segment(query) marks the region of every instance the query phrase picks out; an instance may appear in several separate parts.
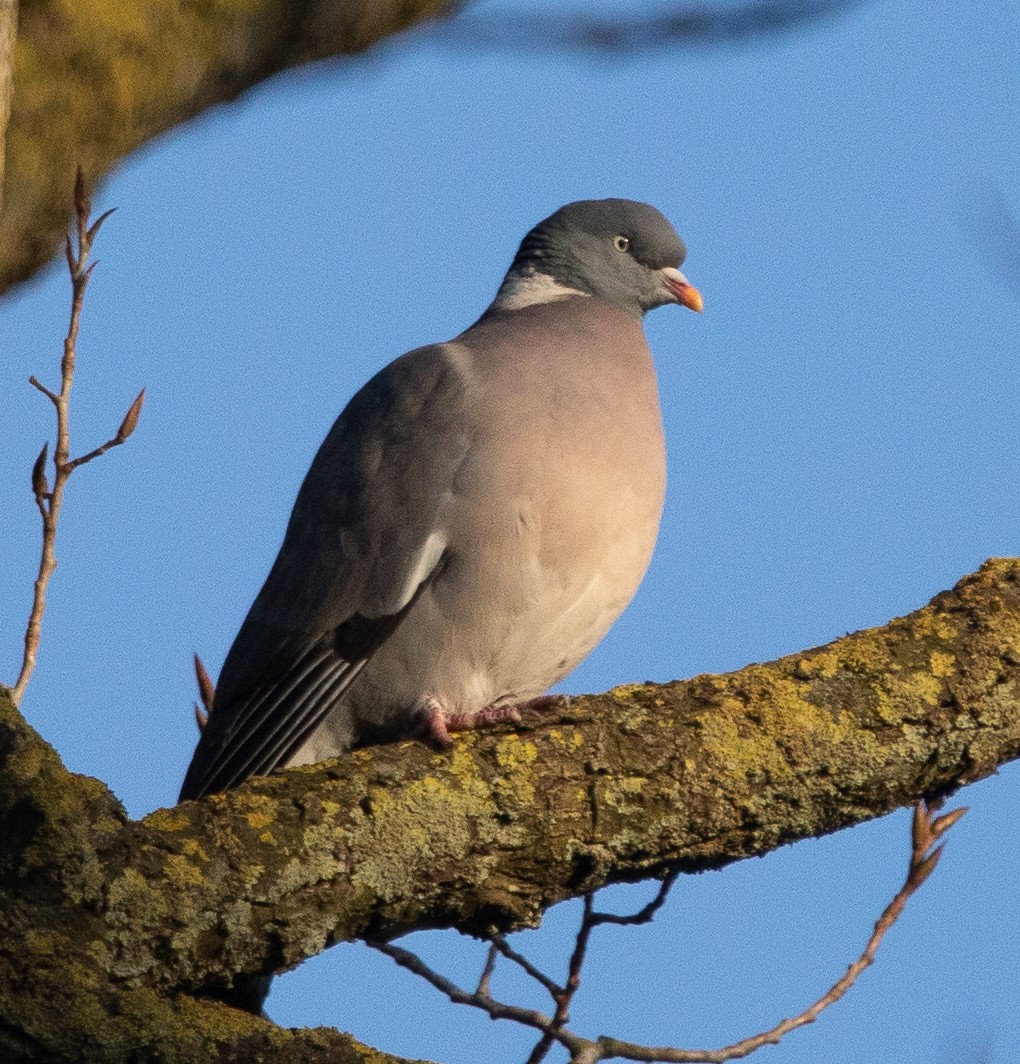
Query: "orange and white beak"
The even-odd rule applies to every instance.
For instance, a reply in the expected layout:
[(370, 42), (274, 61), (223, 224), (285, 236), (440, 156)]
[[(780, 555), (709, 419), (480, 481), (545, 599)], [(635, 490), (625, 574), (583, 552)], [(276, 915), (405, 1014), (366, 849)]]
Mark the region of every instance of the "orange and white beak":
[(671, 267), (664, 267), (659, 272), (671, 296), (673, 301), (698, 313), (702, 312), (704, 303), (700, 293), (679, 270)]

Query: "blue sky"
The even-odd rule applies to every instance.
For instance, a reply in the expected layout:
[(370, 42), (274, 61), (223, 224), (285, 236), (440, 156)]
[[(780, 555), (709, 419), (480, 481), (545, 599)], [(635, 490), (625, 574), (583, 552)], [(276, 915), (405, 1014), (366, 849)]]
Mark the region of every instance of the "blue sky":
[[(217, 669), (276, 552), (295, 492), (319, 441), (350, 395), (373, 371), (407, 348), (456, 334), (485, 308), (526, 229), (567, 200), (610, 195), (648, 200), (671, 217), (690, 248), (685, 271), (706, 297), (703, 317), (664, 308), (646, 322), (659, 370), (670, 457), (670, 491), (654, 563), (632, 607), (563, 689), (590, 692), (633, 680), (664, 680), (766, 660), (911, 611), (991, 555), (1018, 554), (1020, 423), (1016, 394), (1020, 299), (998, 265), (984, 220), (996, 194), (1019, 216), (1016, 49), (1020, 11), (1001, 0), (875, 0), (781, 38), (721, 48), (667, 49), (631, 58), (482, 53), (413, 37), (355, 63), (328, 64), (279, 79), (138, 153), (97, 194), (97, 208), (119, 207), (101, 236), (79, 351), (73, 431), (78, 451), (107, 438), (142, 384), (150, 397), (130, 444), (75, 474), (69, 487), (41, 659), (23, 710), (75, 770), (104, 778), (136, 816), (173, 801), (194, 742), (192, 650)], [(574, 1016), (579, 1031), (704, 1047), (739, 1037), (797, 1011), (844, 971), (904, 874), (908, 813), (678, 883), (665, 913), (648, 929), (602, 932)], [(973, 809), (952, 835), (944, 861), (851, 994), (813, 1026), (760, 1056), (784, 1064), (1012, 1064), (1020, 1037), (1015, 1005), (1020, 944), (1016, 818), (1020, 776), (1012, 766), (959, 798)], [(341, 946), (277, 983), (269, 1013), (284, 1025), (333, 1023), (386, 1050), (456, 1064), (523, 1059), (531, 1039), (455, 1007), (363, 947)], [(7, 427), (0, 471), (5, 498), (0, 573), (0, 660), (6, 680), (14, 677), (39, 542), (27, 471), (51, 427), (49, 405), (25, 383), (30, 372), (54, 382), (68, 305), (66, 275), (55, 266), (0, 306), (0, 385)], [(578, 907), (562, 905), (519, 943), (554, 968), (565, 966)], [(476, 980), (482, 949), (449, 933), (414, 937), (421, 950), (450, 973)], [(649, 885), (611, 891), (610, 901), (631, 907), (649, 894)]]

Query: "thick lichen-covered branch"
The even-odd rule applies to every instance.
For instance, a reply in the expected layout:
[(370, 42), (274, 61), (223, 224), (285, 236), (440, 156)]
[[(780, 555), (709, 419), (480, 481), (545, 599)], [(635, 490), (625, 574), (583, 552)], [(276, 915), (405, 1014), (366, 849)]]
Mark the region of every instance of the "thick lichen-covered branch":
[(137, 1061), (159, 1061), (163, 1064), (328, 1064), (415, 1064), (363, 1045), (349, 1035), (330, 1028), (290, 1030), (216, 1002), (199, 1000), (186, 995), (167, 996), (145, 987), (111, 989), (81, 955), (65, 955), (55, 943), (34, 942), (31, 954), (17, 962), (5, 950), (0, 953), (0, 1060), (7, 1064), (120, 1064)]
[(1020, 560), (996, 560), (907, 617), (765, 665), (664, 685), (631, 685), (527, 717), (523, 725), (460, 737), (450, 755), (412, 743), (372, 748), (131, 822), (100, 782), (67, 774), (54, 753), (0, 702), (0, 955), (14, 948), (22, 966), (77, 963), (112, 993), (193, 991), (230, 982), (236, 974), (286, 968), (342, 939), (391, 937), (411, 928), (509, 929), (534, 924), (549, 905), (607, 883), (717, 866), (805, 837), (823, 834), (981, 778), (1020, 755)]

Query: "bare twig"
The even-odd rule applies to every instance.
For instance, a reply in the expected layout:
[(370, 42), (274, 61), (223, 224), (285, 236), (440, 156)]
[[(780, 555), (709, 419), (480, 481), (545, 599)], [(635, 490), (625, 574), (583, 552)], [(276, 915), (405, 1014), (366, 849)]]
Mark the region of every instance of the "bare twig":
[(484, 967), (479, 979), (475, 993), (479, 995), (490, 996), (491, 979), (498, 956), (497, 948), (494, 944), (490, 944)]
[(49, 399), (56, 405), (60, 402), (57, 394), (53, 392), (45, 386), (33, 375), (29, 377), (29, 383)]
[(628, 926), (635, 926), (647, 923), (651, 921), (668, 898), (669, 893), (679, 874), (676, 870), (668, 874), (661, 882), (658, 890), (654, 898), (636, 913), (628, 915), (619, 915), (610, 913), (594, 912), (590, 915), (594, 925), (609, 924)]
[(556, 1007), (551, 1024), (536, 1044), (528, 1058), (526, 1064), (540, 1064), (569, 1020), (569, 1010), (575, 993), (579, 989), (584, 962), (591, 933), (595, 926), (592, 918), (594, 914), (593, 906), (594, 892), (589, 892), (584, 895), (583, 904), (583, 917), (568, 966), (568, 976), (566, 984), (553, 995)]
[(145, 389), (143, 388), (130, 406), (114, 436), (98, 447), (68, 462), (67, 467), (68, 473), (102, 455), (112, 448), (123, 444), (130, 436), (136, 427), (145, 398)]
[(563, 1028), (569, 1020), (569, 1010), (575, 994), (580, 987), (582, 971), (591, 934), (595, 927), (605, 924), (613, 924), (621, 926), (634, 926), (649, 922), (665, 902), (678, 875), (674, 870), (662, 881), (654, 898), (636, 913), (624, 915), (595, 911), (594, 906), (594, 893), (585, 894), (582, 920), (568, 968), (567, 982), (554, 997), (557, 1006), (550, 1031), (546, 1032), (534, 1048), (527, 1064), (540, 1064), (553, 1044), (556, 1031)]
[[(612, 1058), (655, 1064), (718, 1064), (746, 1057), (765, 1045), (778, 1043), (788, 1033), (813, 1022), (827, 1008), (840, 999), (873, 961), (883, 938), (902, 913), (908, 901), (936, 867), (944, 846), (939, 841), (967, 810), (963, 807), (935, 818), (936, 804), (917, 804), (913, 816), (911, 856), (905, 882), (879, 918), (861, 955), (826, 993), (795, 1017), (785, 1019), (770, 1029), (716, 1050), (645, 1046), (603, 1035), (594, 1040), (578, 1036), (567, 1028), (569, 1006), (579, 983), (590, 932), (601, 923), (634, 924), (647, 922), (662, 905), (676, 876), (675, 872), (665, 879), (656, 897), (640, 911), (628, 917), (594, 911), (592, 894), (584, 897), (584, 914), (569, 966), (567, 983), (560, 987), (508, 946), (502, 936), (493, 936), (485, 969), (475, 993), (465, 991), (437, 973), (411, 952), (382, 942), (369, 944), (392, 957), (397, 963), (432, 984), (454, 1002), (479, 1008), (494, 1019), (509, 1019), (541, 1031), (541, 1037), (528, 1059), (530, 1064), (543, 1060), (550, 1047), (557, 1042), (571, 1053), (571, 1064), (592, 1064)], [(553, 1016), (496, 1001), (489, 990), (496, 951), (518, 965), (550, 992), (557, 1006)]]
[(144, 400), (144, 388), (132, 403), (114, 436), (99, 447), (76, 458), (70, 457), (70, 399), (76, 364), (76, 347), (85, 293), (91, 273), (97, 263), (88, 264), (92, 245), (103, 223), (113, 211), (107, 211), (90, 225), (91, 204), (81, 167), (77, 171), (74, 193), (74, 244), (70, 234), (66, 237), (65, 252), (72, 284), (72, 303), (68, 330), (64, 341), (59, 392), (49, 389), (32, 375), (28, 382), (46, 397), (54, 407), (56, 418), (56, 441), (52, 457), (54, 477), (52, 489), (45, 474), (49, 445), (44, 446), (32, 469), (31, 480), (32, 491), (42, 519), (42, 545), (31, 610), (25, 633), (23, 658), (20, 673), (10, 693), (15, 705), (19, 704), (35, 668), (49, 584), (57, 565), (55, 546), (58, 523), (67, 481), (74, 470), (126, 441), (136, 427)]
[(551, 989), (538, 972), (537, 977), (552, 994), (556, 1007), (552, 1024), (535, 1046), (526, 1064), (540, 1064), (554, 1043), (556, 1035), (569, 1021), (569, 1012), (573, 999), (581, 984), (581, 977), (591, 934), (595, 927), (605, 924), (613, 924), (623, 926), (634, 926), (649, 922), (665, 902), (678, 874), (674, 870), (662, 881), (654, 898), (636, 913), (624, 915), (595, 911), (594, 906), (594, 891), (585, 895), (582, 919), (568, 967), (568, 976), (565, 984)]
[(490, 937), (491, 945), (510, 961), (518, 965), (528, 975), (546, 989), (555, 1000), (556, 996), (562, 989), (556, 982), (544, 974), (526, 958), (509, 946), (503, 934), (495, 934)]
[[(654, 899), (635, 914), (621, 915), (594, 911), (591, 906), (591, 896), (586, 896), (584, 913), (578, 939), (583, 935), (586, 939), (592, 927), (607, 923), (622, 925), (635, 925), (649, 922), (665, 901), (679, 873), (671, 872), (662, 881)], [(510, 946), (503, 934), (494, 934), (488, 937), (491, 944), (490, 953), (494, 949), (521, 969), (548, 992), (556, 1003), (567, 991), (567, 987), (561, 985), (546, 975), (525, 957)]]
[[(474, 1006), (485, 1012), (493, 1019), (509, 1019), (542, 1031), (546, 1030), (552, 1022), (550, 1017), (536, 1010), (505, 1004), (491, 997), (484, 971), (478, 987), (474, 992), (465, 991), (432, 969), (412, 952), (388, 943), (367, 941), (367, 945), (391, 957), (396, 963), (422, 978), (448, 997), (454, 1003)], [(569, 1033), (564, 1032), (564, 1037), (570, 1038)], [(575, 1039), (579, 1044), (585, 1040)]]

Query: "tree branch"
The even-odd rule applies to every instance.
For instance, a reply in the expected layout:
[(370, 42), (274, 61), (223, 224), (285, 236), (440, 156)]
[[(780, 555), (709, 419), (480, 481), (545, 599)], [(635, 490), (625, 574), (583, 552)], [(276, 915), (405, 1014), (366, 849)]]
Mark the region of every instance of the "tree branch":
[[(0, 700), (0, 962), (24, 968), (78, 965), (106, 995), (102, 1002), (150, 989), (161, 995), (230, 983), (234, 975), (286, 968), (342, 939), (388, 940), (412, 928), (451, 927), (479, 935), (535, 925), (549, 905), (609, 883), (719, 866), (809, 836), (824, 834), (982, 778), (1020, 753), (1020, 559), (994, 560), (910, 616), (768, 664), (666, 685), (633, 685), (574, 700), (564, 709), (527, 713), (524, 724), (460, 737), (450, 755), (411, 743), (361, 750), (327, 764), (299, 769), (132, 822), (100, 782), (70, 774), (6, 701)], [(11, 1020), (0, 995), (0, 1028)]]
[(11, 110), (14, 84), (14, 50), (17, 33), (18, 15), (18, 0), (0, 0), (0, 219), (4, 212), (4, 190), (6, 133)]
[[(214, 0), (204, 3), (169, 3), (164, 0), (132, 0), (132, 4), (91, 0), (60, 4), (38, 0), (23, 0), (15, 76), (16, 89), (8, 134), (7, 213), (0, 216), (0, 293), (27, 277), (52, 257), (59, 244), (64, 218), (64, 194), (78, 160), (96, 180), (139, 146), (214, 105), (233, 100), (257, 84), (285, 70), (326, 58), (354, 55), (413, 26), (457, 14), (467, 0), (362, 0), (340, 4), (330, 0)], [(588, 17), (539, 13), (520, 18), (479, 16), (452, 24), (438, 38), (457, 47), (551, 49), (616, 54), (660, 48), (738, 42), (789, 30), (854, 6), (862, 0), (751, 0), (738, 6), (682, 1), (670, 12), (601, 21)]]

